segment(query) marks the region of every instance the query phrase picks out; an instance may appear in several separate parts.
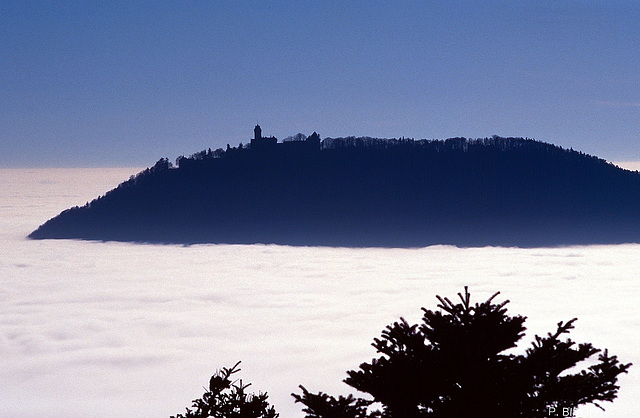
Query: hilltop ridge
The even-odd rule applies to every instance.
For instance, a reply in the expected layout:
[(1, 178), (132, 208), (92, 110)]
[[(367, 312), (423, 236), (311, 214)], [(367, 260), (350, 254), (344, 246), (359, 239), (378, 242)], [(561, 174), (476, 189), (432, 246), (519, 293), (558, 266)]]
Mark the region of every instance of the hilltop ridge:
[(205, 151), (177, 159), (175, 167), (165, 158), (85, 206), (68, 209), (45, 223), (29, 236), (34, 239), (63, 238), (168, 243), (268, 243), (303, 245), (408, 247), (444, 244), (463, 246), (540, 246), (607, 243), (640, 242), (640, 174), (623, 170), (599, 158), (531, 139), (494, 137), (478, 139), (452, 138), (445, 140), (382, 139), (366, 137), (320, 138), (316, 132), (307, 137), (301, 133), (283, 142), (262, 135), (257, 125), (250, 144)]

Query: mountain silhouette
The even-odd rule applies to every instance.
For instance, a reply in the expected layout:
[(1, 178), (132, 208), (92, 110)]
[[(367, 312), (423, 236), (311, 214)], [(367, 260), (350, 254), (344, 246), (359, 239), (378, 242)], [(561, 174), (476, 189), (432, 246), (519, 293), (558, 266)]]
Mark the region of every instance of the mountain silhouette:
[(299, 134), (282, 143), (273, 137), (263, 138), (257, 125), (250, 145), (205, 151), (178, 159), (175, 167), (165, 158), (83, 207), (72, 207), (46, 222), (28, 236), (34, 239), (79, 239), (191, 244), (202, 243), (313, 245), (363, 247), (413, 247), (440, 244), (463, 246), (516, 246), (523, 247), (640, 242), (640, 173), (621, 169), (599, 158), (531, 139), (494, 137), (479, 139), (453, 138), (445, 140), (383, 139), (365, 137), (325, 138), (322, 142), (315, 132), (309, 137)]

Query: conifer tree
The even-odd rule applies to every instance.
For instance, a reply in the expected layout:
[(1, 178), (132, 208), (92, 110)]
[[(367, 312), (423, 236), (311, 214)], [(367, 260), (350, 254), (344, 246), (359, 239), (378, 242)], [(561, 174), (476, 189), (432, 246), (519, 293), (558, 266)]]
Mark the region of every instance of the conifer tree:
[[(577, 344), (563, 335), (573, 330), (576, 319), (558, 323), (556, 331), (544, 337), (535, 336), (533, 344), (522, 355), (510, 352), (523, 337), (525, 317), (507, 315), (505, 306), (509, 301), (493, 303), (499, 291), (482, 303), (473, 305), (466, 286), (464, 294), (458, 293), (460, 304), (439, 296), (438, 312), (423, 308), (422, 324), (411, 325), (403, 318), (385, 328), (372, 344), (381, 355), (370, 362), (361, 364), (359, 370), (348, 371), (345, 383), (368, 395), (368, 399), (358, 398), (353, 395), (334, 397), (322, 392), (314, 395), (301, 385), (302, 394), (292, 394), (296, 402), (303, 403), (306, 418), (381, 418), (456, 417), (495, 418), (569, 416), (580, 405), (593, 404), (604, 410), (598, 402), (613, 402), (618, 392), (617, 377), (628, 370), (632, 363), (621, 364), (616, 357), (587, 343)], [(194, 412), (188, 408), (186, 415), (179, 414), (174, 418), (278, 418), (276, 411), (267, 401), (267, 394), (247, 394), (245, 384), (231, 381), (230, 376), (238, 371), (239, 362), (230, 369), (224, 368), (212, 376), (209, 388), (201, 398), (193, 401)], [(575, 373), (573, 368), (589, 358), (592, 365)], [(590, 358), (598, 354), (597, 362)]]
[[(424, 309), (423, 324), (411, 325), (402, 318), (384, 330), (380, 339), (374, 339), (373, 345), (382, 356), (362, 365), (357, 371), (349, 371), (345, 382), (359, 391), (370, 395), (371, 400), (363, 400), (352, 396), (336, 398), (322, 393), (314, 395), (301, 385), (302, 395), (293, 394), (296, 401), (304, 404), (307, 418), (328, 418), (338, 416), (348, 418), (375, 417), (403, 418), (426, 417), (547, 417), (551, 411), (568, 411), (580, 405), (592, 403), (601, 408), (597, 401), (614, 401), (619, 388), (616, 384), (618, 375), (627, 371), (631, 364), (620, 364), (616, 357), (593, 347), (590, 343), (576, 344), (570, 339), (560, 338), (571, 330), (576, 319), (558, 323), (557, 330), (544, 337), (536, 336), (533, 345), (520, 356), (509, 352), (524, 335), (525, 316), (507, 316), (505, 306), (508, 302), (492, 303), (498, 292), (481, 304), (471, 305), (469, 292), (466, 286), (464, 295), (459, 293), (460, 304), (438, 296), (440, 312)], [(598, 362), (577, 373), (566, 373), (572, 367), (598, 353)], [(370, 401), (382, 403), (381, 410), (367, 412)]]
[(209, 390), (204, 393), (202, 398), (194, 400), (192, 405), (195, 410), (186, 408), (186, 415), (178, 414), (170, 418), (205, 418), (209, 417), (220, 418), (277, 418), (279, 415), (267, 401), (268, 396), (266, 393), (252, 394), (247, 393), (246, 388), (251, 384), (244, 384), (240, 381), (231, 381), (230, 377), (239, 371), (239, 361), (231, 368), (224, 368), (213, 375), (210, 380)]

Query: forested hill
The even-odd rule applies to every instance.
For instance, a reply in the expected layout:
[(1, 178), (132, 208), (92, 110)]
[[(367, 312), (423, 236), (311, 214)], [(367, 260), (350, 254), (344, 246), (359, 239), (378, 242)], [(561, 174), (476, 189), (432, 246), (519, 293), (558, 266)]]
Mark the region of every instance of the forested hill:
[(534, 140), (495, 137), (473, 140), (454, 138), (443, 141), (361, 138), (328, 138), (314, 145), (302, 141), (278, 144), (261, 149), (242, 146), (201, 152), (187, 158), (179, 157), (176, 168), (165, 159), (84, 206), (68, 209), (45, 223), (29, 236), (34, 239), (66, 238), (171, 243), (270, 243), (302, 245), (409, 247), (442, 244), (465, 246), (545, 246), (579, 244), (640, 242), (640, 174), (620, 169), (599, 158)]

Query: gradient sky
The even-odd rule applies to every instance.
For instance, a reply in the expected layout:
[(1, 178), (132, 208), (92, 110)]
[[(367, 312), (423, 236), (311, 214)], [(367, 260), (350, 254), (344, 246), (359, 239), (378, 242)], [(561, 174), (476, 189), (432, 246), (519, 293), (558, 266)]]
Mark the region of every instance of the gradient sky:
[(0, 1), (0, 167), (97, 166), (149, 166), (157, 160), (248, 141), (257, 121), (265, 134), (282, 138), (296, 133), (317, 131), (322, 136), (357, 136), (433, 138), (503, 136), (524, 136), (576, 149), (613, 161), (640, 159), (640, 2), (632, 1), (420, 1), (348, 2), (232, 1), (138, 1), (134, 2), (60, 1)]

